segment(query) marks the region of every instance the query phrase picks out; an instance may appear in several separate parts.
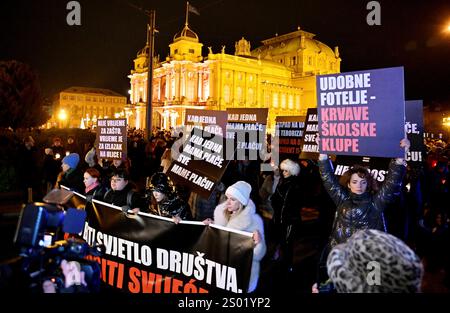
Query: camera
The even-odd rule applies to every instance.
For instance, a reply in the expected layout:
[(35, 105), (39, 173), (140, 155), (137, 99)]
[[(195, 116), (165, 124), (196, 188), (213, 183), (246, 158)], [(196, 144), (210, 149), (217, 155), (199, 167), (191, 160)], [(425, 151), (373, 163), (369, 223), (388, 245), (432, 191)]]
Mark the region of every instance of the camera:
[[(73, 208), (64, 208), (73, 193), (65, 190), (59, 191), (53, 189), (44, 199), (51, 203), (44, 203), (38, 202), (30, 203), (23, 207), (19, 219), (14, 238), (14, 242), (20, 248), (20, 266), (24, 287), (34, 292), (55, 292), (59, 293), (86, 292), (98, 292), (100, 287), (100, 267), (97, 262), (86, 259), (87, 256), (102, 256), (99, 247), (92, 247), (77, 236), (83, 229), (86, 216), (86, 211)], [(72, 235), (72, 238), (64, 239), (64, 234)]]

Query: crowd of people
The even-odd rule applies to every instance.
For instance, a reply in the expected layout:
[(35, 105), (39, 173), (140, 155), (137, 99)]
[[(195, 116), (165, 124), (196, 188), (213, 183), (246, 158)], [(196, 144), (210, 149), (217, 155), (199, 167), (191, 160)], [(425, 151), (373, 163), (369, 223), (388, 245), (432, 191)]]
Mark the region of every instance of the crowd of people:
[[(279, 166), (272, 164), (273, 172), (260, 172), (260, 161), (231, 161), (210, 197), (206, 199), (184, 186), (175, 186), (166, 172), (180, 151), (184, 135), (171, 130), (155, 130), (149, 141), (144, 140), (143, 132), (133, 130), (129, 132), (127, 157), (120, 160), (98, 160), (93, 143), (86, 147), (78, 146), (75, 137), (69, 137), (64, 145), (60, 137), (54, 137), (51, 147), (35, 147), (31, 136), (24, 139), (22, 150), (24, 161), (20, 169), (24, 183), (47, 192), (62, 185), (92, 198), (121, 207), (124, 211), (145, 212), (172, 218), (176, 223), (183, 219), (202, 221), (206, 224), (213, 223), (253, 233), (254, 249), (249, 292), (257, 291), (261, 260), (265, 257), (279, 264), (288, 276), (294, 269), (294, 244), (302, 227), (302, 209), (314, 207), (319, 213), (320, 231), (323, 238), (316, 282), (312, 289), (316, 292), (382, 291), (420, 291), (420, 281), (423, 275), (423, 264), (427, 269), (444, 272), (444, 283), (449, 287), (450, 242), (449, 237), (449, 177), (448, 148), (445, 142), (426, 141), (426, 157), (420, 166), (410, 166), (401, 158), (392, 160), (385, 182), (379, 186), (364, 167), (353, 166), (340, 181), (335, 177), (332, 164), (326, 155), (320, 155), (318, 160), (282, 160)], [(373, 251), (389, 250), (395, 263), (391, 268), (409, 268), (389, 287), (370, 289), (365, 280), (359, 278), (357, 285), (349, 285), (341, 280), (347, 275), (361, 275), (357, 266), (366, 266), (354, 261), (365, 241), (373, 244), (370, 258), (388, 266)], [(36, 157), (43, 158), (42, 178), (38, 185), (31, 167)], [(406, 212), (398, 219), (391, 218), (393, 212)], [(403, 139), (400, 146), (407, 149), (410, 143)], [(411, 278), (408, 282), (401, 282), (407, 276)]]

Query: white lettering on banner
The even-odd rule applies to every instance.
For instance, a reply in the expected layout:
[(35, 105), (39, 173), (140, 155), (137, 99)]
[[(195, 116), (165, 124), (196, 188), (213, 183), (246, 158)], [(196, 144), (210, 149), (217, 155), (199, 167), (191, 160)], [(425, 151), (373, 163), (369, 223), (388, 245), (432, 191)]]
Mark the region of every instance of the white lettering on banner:
[[(117, 287), (121, 288), (124, 273), (127, 273), (124, 265), (108, 259), (108, 255), (137, 264), (142, 264), (141, 268), (125, 264), (125, 266), (129, 266), (130, 281), (128, 283), (128, 287), (131, 292), (150, 292), (160, 293), (164, 286), (164, 292), (178, 292), (182, 286), (180, 280), (172, 280), (172, 289), (170, 285), (170, 280), (162, 285), (157, 282), (164, 276), (158, 274), (154, 274), (145, 270), (142, 266), (152, 266), (157, 269), (164, 271), (168, 271), (182, 275), (190, 279), (185, 285), (183, 289), (185, 293), (195, 292), (201, 289), (193, 285), (195, 281), (203, 282), (221, 289), (237, 293), (243, 293), (242, 289), (238, 288), (237, 270), (233, 267), (206, 258), (205, 253), (200, 251), (196, 251), (192, 253), (155, 247), (153, 249), (148, 245), (117, 237), (103, 232), (90, 226), (88, 222), (85, 222), (82, 237), (90, 246), (99, 245), (105, 245), (104, 254), (100, 261), (102, 265), (103, 280), (109, 284), (115, 282), (117, 276)], [(141, 281), (138, 280), (142, 277), (142, 287), (140, 287)], [(144, 285), (147, 283), (153, 286)]]
[(305, 144), (307, 145), (303, 145), (302, 152), (313, 152), (318, 153), (319, 151), (319, 146), (317, 145), (311, 145)]
[(118, 127), (120, 126), (125, 127), (126, 125), (126, 120), (107, 120), (107, 126), (111, 127), (112, 126)]
[(299, 130), (280, 130), (279, 132), (279, 136), (286, 137), (302, 137), (303, 135), (303, 131)]
[(160, 248), (156, 248), (156, 266), (160, 269), (182, 274), (188, 277), (194, 276), (197, 280), (201, 281), (205, 280), (207, 284), (212, 284), (214, 279), (216, 287), (237, 293), (242, 293), (242, 290), (237, 288), (237, 273), (236, 269), (204, 258), (204, 254), (197, 251), (197, 255), (171, 250), (167, 250)]
[(103, 233), (92, 228), (91, 228), (86, 221), (83, 233), (83, 239), (92, 246), (97, 245), (105, 245), (105, 254), (106, 254), (147, 266), (152, 265), (152, 255), (150, 247), (146, 245), (142, 245), (128, 240)]
[[(347, 105), (367, 104), (368, 102), (367, 88), (371, 88), (370, 77), (370, 73), (362, 73), (358, 74), (353, 74), (334, 76), (319, 77), (320, 106)], [(344, 90), (346, 89), (357, 89), (355, 90)], [(343, 90), (341, 91), (332, 91), (334, 90)]]
[(188, 179), (188, 178), (191, 173), (191, 171), (183, 168), (175, 164), (174, 165), (170, 171), (186, 179)]
[(206, 177), (201, 176), (195, 173), (192, 173), (189, 178), (189, 182), (190, 181), (199, 186), (209, 191), (210, 191), (213, 186), (214, 186), (214, 182), (210, 180)]
[[(371, 174), (373, 178), (379, 182), (383, 182), (385, 179), (388, 172), (387, 170), (372, 169), (368, 169), (368, 170)], [(344, 175), (345, 171), (346, 173), (350, 167), (351, 166), (343, 165), (336, 165), (336, 167), (334, 173), (335, 175), (340, 176)]]
[(406, 122), (405, 125), (405, 130), (407, 134), (411, 134), (409, 133), (416, 134), (420, 134), (420, 131), (418, 129), (418, 124), (414, 123)]
[(192, 115), (188, 115), (187, 118), (187, 122), (197, 123), (210, 124), (214, 124), (214, 126), (217, 122), (216, 121), (216, 117), (214, 116), (204, 116)]
[(306, 132), (318, 132), (318, 124), (308, 124), (306, 130)]
[(358, 74), (352, 74), (336, 76), (327, 76), (319, 78), (320, 87), (320, 91), (333, 90), (354, 89), (371, 88), (370, 79), (370, 73), (360, 73)]

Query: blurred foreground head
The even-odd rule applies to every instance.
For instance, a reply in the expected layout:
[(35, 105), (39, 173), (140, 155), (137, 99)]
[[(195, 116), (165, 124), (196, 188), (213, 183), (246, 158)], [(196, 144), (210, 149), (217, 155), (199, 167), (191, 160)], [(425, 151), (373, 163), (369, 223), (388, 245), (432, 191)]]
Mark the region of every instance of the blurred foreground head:
[(401, 240), (389, 234), (376, 230), (366, 230), (357, 231), (348, 241), (333, 248), (328, 256), (327, 263), (327, 268), (328, 274), (338, 292), (345, 293), (409, 293), (420, 292), (421, 283), (423, 274), (423, 266), (418, 256)]

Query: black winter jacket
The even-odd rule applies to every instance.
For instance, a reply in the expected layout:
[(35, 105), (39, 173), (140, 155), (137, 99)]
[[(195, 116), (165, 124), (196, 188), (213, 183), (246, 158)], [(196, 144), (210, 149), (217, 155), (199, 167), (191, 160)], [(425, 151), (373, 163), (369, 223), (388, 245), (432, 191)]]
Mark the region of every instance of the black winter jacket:
[(165, 217), (169, 217), (178, 216), (183, 220), (192, 220), (192, 216), (189, 204), (188, 204), (177, 196), (170, 199), (166, 199), (157, 205), (153, 206), (153, 211), (151, 213)]
[(301, 221), (301, 217), (300, 213), (303, 205), (303, 197), (302, 190), (300, 184), (300, 180), (298, 176), (290, 176), (287, 178), (281, 178), (278, 184), (274, 193), (271, 197), (271, 203), (274, 210), (274, 214), (273, 219), (275, 224), (293, 224)]
[(386, 231), (384, 222), (383, 213), (386, 206), (390, 203), (400, 194), (403, 177), (406, 170), (406, 166), (396, 164), (394, 159), (390, 162), (388, 174), (382, 186), (378, 192), (374, 194), (367, 192), (360, 195), (352, 193), (349, 189), (340, 185), (334, 174), (333, 167), (330, 160), (319, 160), (319, 169), (325, 188), (337, 207), (337, 209), (329, 244), (331, 248), (338, 244), (343, 243), (357, 231), (363, 229), (374, 229)]
[[(138, 193), (133, 190), (133, 189), (129, 182), (122, 190), (110, 190), (105, 193), (104, 198), (104, 202), (112, 204), (116, 206), (121, 207), (128, 205), (130, 209), (139, 208), (141, 212), (147, 212), (145, 203), (142, 198)], [(131, 203), (127, 203), (128, 192), (132, 193), (131, 199)]]

